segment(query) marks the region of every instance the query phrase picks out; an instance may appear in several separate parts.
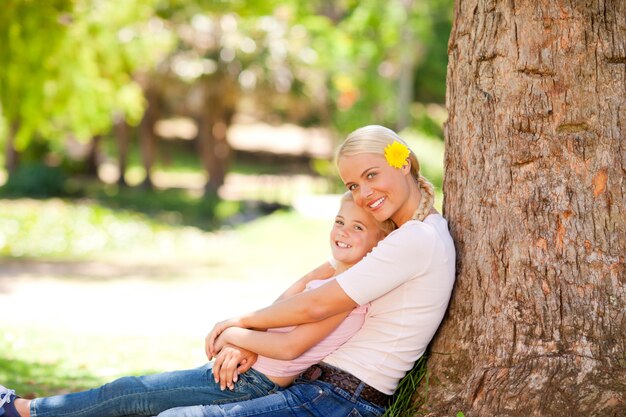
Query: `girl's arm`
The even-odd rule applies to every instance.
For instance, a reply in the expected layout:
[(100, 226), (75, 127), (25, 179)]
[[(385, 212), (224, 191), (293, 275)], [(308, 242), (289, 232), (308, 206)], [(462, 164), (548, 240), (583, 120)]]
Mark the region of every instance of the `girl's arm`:
[[(248, 328), (267, 328), (303, 324), (321, 320), (336, 314), (353, 309), (357, 305), (363, 305), (385, 294), (412, 279), (424, 275), (435, 261), (442, 267), (444, 261), (454, 266), (454, 253), (444, 253), (445, 237), (441, 237), (435, 229), (421, 222), (414, 222), (396, 231), (385, 238), (363, 259), (346, 271), (338, 275), (337, 280), (332, 280), (316, 289), (298, 294), (267, 307), (217, 324), (207, 336), (206, 341), (207, 353), (215, 352), (213, 345), (215, 338), (225, 329), (232, 326)], [(436, 247), (438, 252), (435, 259)]]
[(315, 280), (321, 280), (329, 278), (333, 276), (336, 271), (330, 263), (330, 262), (326, 262), (310, 272), (297, 281), (284, 292), (283, 292), (275, 302), (283, 300), (301, 292), (303, 292), (306, 286), (310, 281)]
[(217, 323), (213, 329), (207, 336), (205, 340), (205, 350), (208, 357), (212, 358), (217, 352), (214, 345), (215, 340), (226, 328), (235, 327), (263, 329), (289, 326), (295, 323), (302, 324), (317, 322), (338, 314), (352, 311), (358, 304), (348, 296), (336, 281), (332, 280), (318, 288), (297, 294), (277, 302), (270, 306), (242, 316)]
[(289, 332), (266, 332), (234, 327), (226, 329), (219, 337), (216, 343), (216, 347), (219, 351), (226, 344), (231, 344), (270, 358), (282, 360), (291, 360), (298, 357), (325, 338), (348, 316), (349, 312), (345, 312), (330, 317), (322, 321), (300, 325)]

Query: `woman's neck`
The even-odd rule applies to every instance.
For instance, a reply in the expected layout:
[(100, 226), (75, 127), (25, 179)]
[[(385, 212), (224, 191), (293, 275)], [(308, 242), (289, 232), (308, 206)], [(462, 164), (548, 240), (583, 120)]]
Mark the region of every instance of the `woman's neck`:
[(410, 182), (410, 185), (408, 195), (404, 203), (391, 217), (395, 224), (399, 227), (408, 221), (412, 219), (421, 202), (422, 194), (417, 181)]
[(354, 265), (355, 264), (347, 264), (337, 260), (335, 272), (335, 276), (340, 274), (344, 272), (348, 269)]

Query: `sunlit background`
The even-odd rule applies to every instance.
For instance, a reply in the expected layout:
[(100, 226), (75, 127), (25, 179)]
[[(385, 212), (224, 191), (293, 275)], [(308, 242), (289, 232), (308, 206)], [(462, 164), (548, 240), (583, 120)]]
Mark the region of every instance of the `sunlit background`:
[(271, 302), (287, 285), (329, 257), (327, 237), (341, 187), (333, 162), (333, 151), (349, 131), (367, 124), (381, 124), (397, 130), (418, 154), (424, 175), (438, 188), (437, 206), (441, 208), (441, 197), (447, 44), (452, 18), (452, 0), (290, 0), (286, 1), (152, 0), (3, 0), (0, 15), (0, 227), (0, 304), (5, 319), (0, 327), (0, 383), (16, 389), (23, 395), (39, 395), (85, 388), (119, 375), (197, 366), (204, 361), (202, 339), (215, 321)]

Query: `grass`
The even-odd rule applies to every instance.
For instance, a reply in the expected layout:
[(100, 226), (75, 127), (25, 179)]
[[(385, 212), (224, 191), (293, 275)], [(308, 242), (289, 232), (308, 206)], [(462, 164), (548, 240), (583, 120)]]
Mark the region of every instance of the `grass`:
[[(52, 262), (56, 265), (81, 265), (96, 261), (110, 267), (120, 264), (137, 270), (138, 278), (112, 275), (104, 278), (64, 274), (47, 277), (36, 272), (31, 285), (53, 285), (65, 289), (70, 281), (96, 292), (108, 285), (115, 285), (128, 294), (110, 300), (109, 310), (94, 311), (87, 300), (76, 299), (72, 292), (63, 293), (55, 302), (69, 305), (77, 317), (66, 323), (56, 317), (54, 311), (31, 311), (36, 298), (22, 296), (25, 311), (12, 309), (0, 335), (0, 383), (15, 389), (22, 395), (37, 396), (74, 391), (95, 386), (122, 375), (135, 375), (197, 366), (206, 360), (202, 348), (203, 336), (213, 322), (227, 316), (209, 314), (193, 336), (186, 332), (171, 333), (164, 329), (177, 329), (176, 323), (158, 323), (168, 317), (168, 304), (148, 305), (163, 312), (143, 311), (124, 301), (154, 297), (151, 293), (134, 293), (135, 289), (156, 288), (156, 303), (167, 299), (167, 293), (180, 294), (188, 283), (206, 282), (209, 289), (211, 279), (249, 282), (251, 278), (266, 281), (269, 287), (285, 288), (285, 280), (294, 280), (328, 258), (327, 236), (330, 221), (304, 218), (294, 211), (279, 211), (246, 223), (207, 231), (201, 228), (173, 223), (138, 211), (114, 209), (95, 200), (72, 201), (59, 199), (34, 200), (33, 199), (0, 200), (0, 259), (6, 264)], [(0, 299), (16, 283), (25, 278), (0, 276)], [(140, 271), (153, 264), (159, 270), (167, 266), (169, 271), (156, 276)], [(129, 327), (121, 311), (129, 311), (129, 322), (159, 327), (150, 329)], [(237, 294), (225, 294), (237, 306)], [(198, 268), (199, 274), (188, 276), (190, 268)], [(210, 292), (205, 295), (207, 303), (216, 296)], [(102, 322), (109, 323), (106, 329), (97, 328)], [(109, 293), (103, 292), (101, 297), (110, 297)]]
[(427, 360), (425, 355), (417, 360), (413, 367), (400, 382), (398, 387), (394, 395), (392, 404), (387, 409), (383, 417), (413, 417), (419, 408), (424, 402), (425, 398), (420, 397), (416, 398), (416, 394), (418, 387), (423, 386), (427, 396), (428, 379)]

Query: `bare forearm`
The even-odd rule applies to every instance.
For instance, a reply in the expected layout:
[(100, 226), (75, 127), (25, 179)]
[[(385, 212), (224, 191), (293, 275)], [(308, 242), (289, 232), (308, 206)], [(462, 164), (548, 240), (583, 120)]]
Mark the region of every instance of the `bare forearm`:
[(275, 359), (286, 360), (294, 359), (299, 354), (290, 352), (288, 339), (284, 338), (285, 334), (271, 333), (246, 329), (235, 327), (231, 327), (223, 332), (220, 338), (223, 342), (235, 345), (254, 352), (260, 355)]
[(349, 311), (356, 307), (356, 303), (346, 295), (338, 284), (333, 281), (317, 289), (301, 293), (277, 302), (270, 306), (241, 316), (237, 319), (239, 327), (250, 328), (272, 328), (303, 324), (320, 321), (337, 314)]
[(275, 328), (317, 322), (338, 314), (351, 311), (357, 304), (344, 292), (336, 281), (332, 281), (314, 290), (304, 292), (275, 303), (263, 309), (217, 323), (205, 339), (205, 349), (208, 359), (212, 358), (217, 353), (215, 342), (218, 336), (226, 329), (232, 327), (238, 327), (250, 329), (262, 329)]

